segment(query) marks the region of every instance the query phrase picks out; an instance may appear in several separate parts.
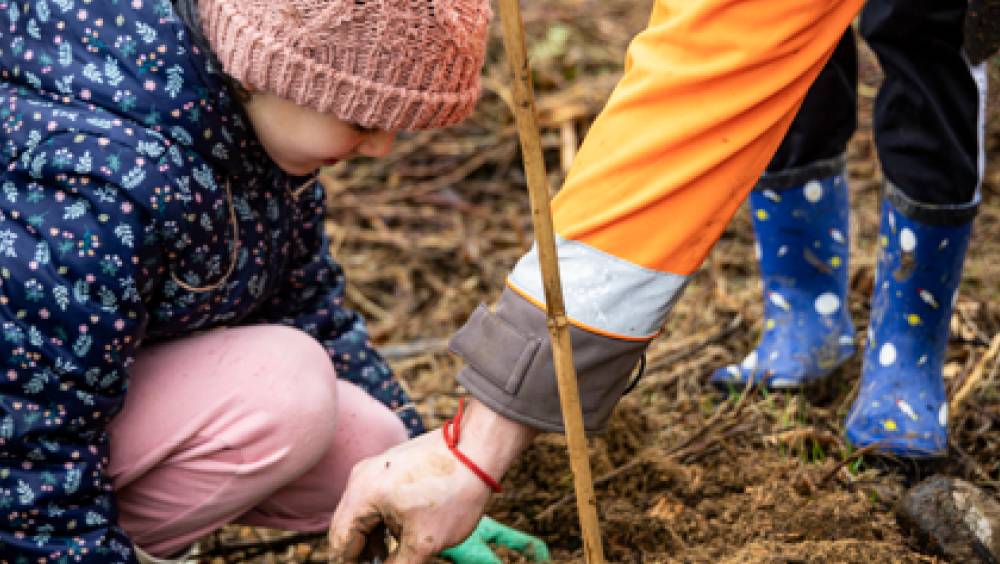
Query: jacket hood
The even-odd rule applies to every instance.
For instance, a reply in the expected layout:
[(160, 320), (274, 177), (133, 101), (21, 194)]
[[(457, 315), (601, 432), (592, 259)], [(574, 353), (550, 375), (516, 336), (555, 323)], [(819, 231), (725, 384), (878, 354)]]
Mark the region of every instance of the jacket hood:
[[(17, 44), (12, 47), (17, 65), (11, 70), (14, 77), (39, 92), (72, 107), (85, 110), (87, 126), (100, 128), (118, 124), (115, 119), (132, 123), (189, 151), (197, 153), (217, 170), (231, 173), (256, 172), (265, 164), (273, 164), (263, 151), (241, 107), (206, 54), (197, 46), (169, 0), (139, 0), (85, 4), (76, 0), (40, 0), (33, 3), (10, 2), (7, 15), (12, 24), (23, 18), (30, 18), (29, 34), (35, 38), (52, 37), (55, 50), (37, 53), (29, 58)], [(83, 42), (84, 49), (74, 48), (70, 42)], [(94, 20), (103, 25), (94, 27)]]

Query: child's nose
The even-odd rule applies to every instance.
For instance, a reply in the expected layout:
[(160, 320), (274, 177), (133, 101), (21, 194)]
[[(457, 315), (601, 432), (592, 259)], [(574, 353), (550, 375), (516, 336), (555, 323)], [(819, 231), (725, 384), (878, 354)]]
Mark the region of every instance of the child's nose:
[(390, 151), (396, 135), (396, 131), (389, 131), (377, 130), (366, 134), (364, 138), (357, 148), (358, 153), (365, 156), (377, 158), (386, 156)]

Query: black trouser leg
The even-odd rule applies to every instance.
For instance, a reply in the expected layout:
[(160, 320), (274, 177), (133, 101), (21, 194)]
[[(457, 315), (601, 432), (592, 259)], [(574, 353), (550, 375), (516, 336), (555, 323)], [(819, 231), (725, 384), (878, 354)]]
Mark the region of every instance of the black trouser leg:
[(861, 34), (878, 56), (885, 78), (875, 103), (874, 122), (876, 145), (885, 175), (891, 187), (917, 208), (937, 209), (952, 214), (974, 216), (979, 182), (979, 92), (967, 61), (962, 52), (966, 0), (869, 0), (862, 13)]
[[(772, 173), (797, 170), (837, 158), (845, 152), (847, 144), (856, 127), (857, 101), (856, 93), (857, 73), (857, 52), (853, 31), (848, 28), (829, 60), (810, 89), (784, 140), (767, 168), (767, 173)], [(813, 177), (830, 175), (818, 170)]]

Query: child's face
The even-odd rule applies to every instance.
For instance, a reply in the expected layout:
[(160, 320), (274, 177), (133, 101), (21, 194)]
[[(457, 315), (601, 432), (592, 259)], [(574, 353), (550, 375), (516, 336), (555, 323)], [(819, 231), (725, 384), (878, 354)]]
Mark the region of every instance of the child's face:
[(396, 131), (366, 130), (327, 114), (297, 105), (290, 101), (271, 94), (254, 92), (245, 106), (250, 120), (264, 148), (272, 159), (286, 172), (293, 175), (308, 175), (323, 167), (354, 156), (383, 157), (390, 151)]

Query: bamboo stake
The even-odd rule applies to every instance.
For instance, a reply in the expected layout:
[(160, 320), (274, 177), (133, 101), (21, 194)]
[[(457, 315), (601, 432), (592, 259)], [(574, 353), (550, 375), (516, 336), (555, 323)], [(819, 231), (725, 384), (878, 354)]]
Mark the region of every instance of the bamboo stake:
[(604, 564), (604, 559), (601, 536), (576, 375), (573, 362), (569, 326), (562, 293), (556, 252), (554, 231), (549, 202), (550, 197), (538, 128), (530, 70), (526, 52), (523, 22), (521, 16), (519, 0), (498, 0), (505, 47), (512, 74), (513, 109), (520, 138), (541, 267), (553, 357), (575, 488), (586, 562), (593, 564)]

